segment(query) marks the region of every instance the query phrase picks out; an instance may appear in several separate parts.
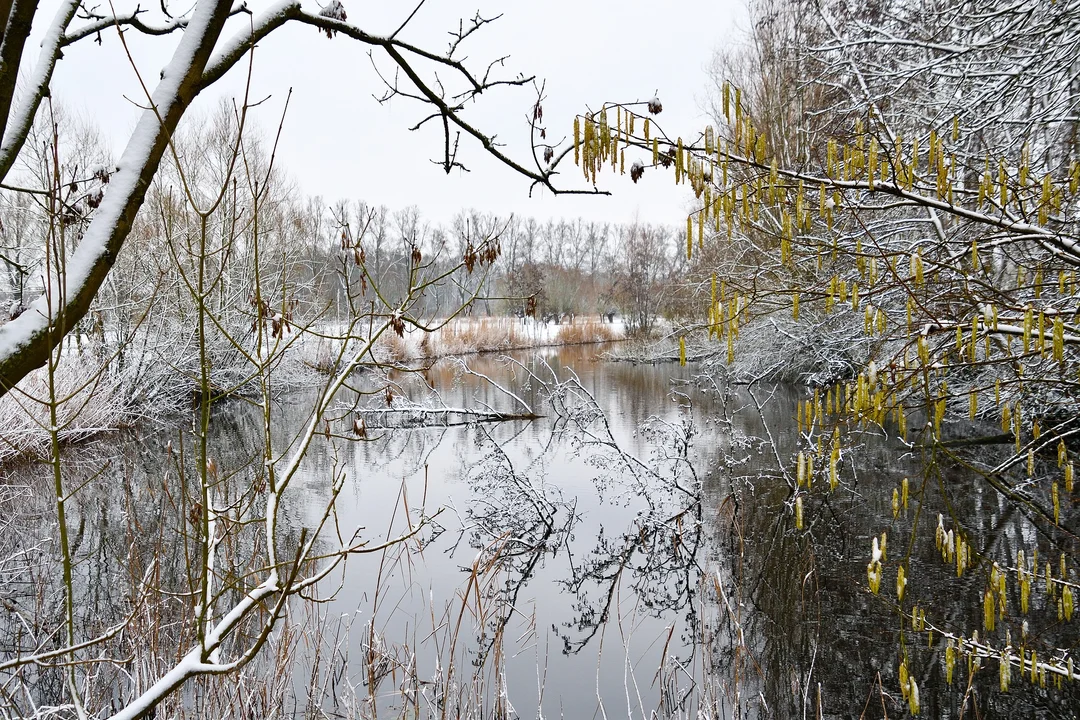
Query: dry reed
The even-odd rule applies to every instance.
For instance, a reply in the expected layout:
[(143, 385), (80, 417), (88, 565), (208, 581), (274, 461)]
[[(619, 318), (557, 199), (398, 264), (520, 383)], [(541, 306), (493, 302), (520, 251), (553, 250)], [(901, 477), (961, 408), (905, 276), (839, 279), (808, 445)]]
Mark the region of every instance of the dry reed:
[(609, 325), (598, 323), (593, 320), (589, 320), (559, 327), (557, 335), (557, 343), (564, 345), (592, 343), (614, 341), (616, 337), (613, 328)]

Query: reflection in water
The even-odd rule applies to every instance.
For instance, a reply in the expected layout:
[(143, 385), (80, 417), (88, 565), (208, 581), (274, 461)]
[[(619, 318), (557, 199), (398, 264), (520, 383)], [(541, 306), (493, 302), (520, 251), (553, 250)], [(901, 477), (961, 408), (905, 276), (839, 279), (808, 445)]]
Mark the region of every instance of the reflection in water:
[[(957, 661), (951, 685), (944, 676), (947, 635), (969, 637), (976, 628), (995, 649), (1010, 641), (1045, 658), (1077, 641), (1071, 625), (1057, 619), (1057, 600), (1035, 591), (1029, 615), (1020, 617), (1018, 587), (1009, 584), (1008, 611), (991, 634), (983, 627), (983, 597), (994, 560), (1015, 571), (1009, 560), (1038, 543), (1041, 563), (1074, 556), (1071, 535), (1051, 527), (1030, 507), (1007, 500), (966, 466), (995, 464), (993, 448), (947, 457), (924, 457), (871, 432), (854, 436), (835, 492), (823, 481), (803, 495), (804, 529), (795, 528), (791, 467), (798, 445), (795, 389), (701, 388), (688, 368), (594, 362), (592, 349), (577, 348), (509, 361), (489, 355), (469, 363), (545, 416), (537, 421), (371, 431), (367, 441), (320, 440), (305, 460), (304, 475), (290, 491), (286, 532), (294, 539), (318, 522), (339, 470), (349, 478), (337, 505), (337, 526), (375, 542), (398, 535), (422, 517), (435, 515), (414, 539), (382, 553), (357, 556), (318, 589), (323, 605), (299, 607), (276, 645), (294, 672), (287, 682), (282, 660), (265, 659), (251, 677), (271, 683), (266, 706), (298, 713), (423, 715), (560, 716), (700, 717), (899, 716), (907, 706), (898, 688), (901, 662), (917, 681), (924, 716), (1072, 716), (1076, 690), (1015, 679), (1007, 694), (999, 691), (998, 660)], [(183, 469), (191, 464), (182, 431), (128, 435), (104, 450), (80, 448), (68, 471), (88, 482), (77, 494), (78, 607), (89, 632), (99, 632), (131, 619), (131, 657), (148, 637), (165, 649), (185, 646), (193, 617), (181, 590), (192, 585)], [(58, 624), (60, 589), (35, 580), (54, 557), (48, 492), (29, 492), (47, 471), (26, 467), (6, 470), (5, 588), (0, 662), (18, 648), (31, 649)], [(492, 383), (441, 362), (421, 373), (395, 375), (393, 392), (414, 400), (513, 412), (518, 404)], [(213, 426), (221, 474), (241, 489), (258, 484), (263, 426), (255, 409), (230, 403), (219, 408)], [(939, 515), (973, 547), (971, 566), (960, 580), (933, 544)], [(38, 704), (64, 702), (62, 676), (54, 667), (20, 669)], [(308, 399), (298, 393), (275, 406), (281, 448), (305, 417)], [(136, 686), (153, 677), (154, 668), (109, 666), (94, 678), (101, 685)], [(866, 587), (871, 538), (888, 535), (882, 591), (874, 596)], [(910, 504), (895, 517), (889, 501), (904, 477), (910, 478)], [(1, 702), (9, 716), (30, 714), (28, 702), (9, 693)], [(247, 534), (236, 532), (234, 558), (256, 557)], [(341, 408), (383, 387), (359, 381)], [(909, 580), (901, 605), (893, 588), (901, 562)], [(169, 593), (140, 594), (148, 573)], [(186, 697), (193, 708), (204, 690), (197, 684)], [(1076, 520), (1067, 505), (1062, 526)]]

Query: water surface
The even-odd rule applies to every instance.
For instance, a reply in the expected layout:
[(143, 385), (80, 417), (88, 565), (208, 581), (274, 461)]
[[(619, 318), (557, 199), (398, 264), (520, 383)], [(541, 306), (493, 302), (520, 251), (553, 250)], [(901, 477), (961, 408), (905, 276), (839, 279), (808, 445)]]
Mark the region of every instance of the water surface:
[[(1067, 501), (1059, 528), (995, 490), (963, 463), (988, 463), (1008, 448), (979, 449), (976, 455), (930, 458), (874, 430), (847, 435), (839, 488), (830, 492), (820, 474), (803, 498), (803, 529), (795, 525), (792, 458), (800, 447), (795, 408), (805, 389), (728, 387), (696, 378), (696, 368), (596, 361), (597, 349), (588, 346), (506, 358), (480, 355), (467, 364), (490, 383), (446, 361), (422, 373), (395, 375), (392, 395), (432, 403), (432, 387), (446, 406), (521, 411), (508, 389), (543, 416), (539, 419), (440, 427), (368, 428), (368, 439), (318, 440), (288, 498), (286, 534), (292, 539), (317, 523), (339, 472), (347, 479), (337, 503), (337, 528), (377, 543), (424, 523), (416, 535), (384, 552), (356, 556), (317, 589), (323, 604), (296, 614), (311, 635), (295, 652), (292, 709), (308, 713), (310, 686), (333, 687), (313, 700), (329, 715), (438, 715), (448, 708), (472, 708), (483, 716), (689, 717), (897, 716), (907, 712), (898, 681), (901, 660), (918, 683), (924, 716), (1073, 716), (1075, 687), (1043, 688), (1014, 672), (1011, 690), (1000, 692), (998, 661), (958, 662), (951, 685), (944, 676), (945, 636), (973, 634), (1001, 649), (1007, 639), (1046, 658), (1076, 645), (1075, 622), (1058, 621), (1056, 600), (1036, 589), (1029, 614), (1021, 617), (1017, 585), (1010, 580), (1008, 610), (991, 633), (984, 628), (982, 600), (993, 561), (1014, 568), (1017, 550), (1040, 547), (1040, 562), (1073, 558), (1073, 504)], [(79, 603), (89, 624), (123, 616), (119, 591), (153, 562), (179, 585), (186, 567), (165, 525), (186, 511), (170, 488), (190, 459), (190, 425), (184, 424), (110, 439), (108, 463), (72, 460), (71, 472), (93, 479), (77, 494), (80, 532)], [(233, 401), (215, 408), (212, 444), (222, 474), (257, 483), (262, 436), (259, 408)], [(938, 514), (972, 543), (974, 563), (959, 579), (934, 546)], [(275, 403), (275, 442), (283, 444), (304, 421), (311, 397), (294, 392)], [(881, 592), (875, 596), (866, 586), (872, 539), (889, 537)], [(905, 476), (910, 479), (910, 505), (894, 518), (890, 498)], [(896, 599), (896, 571), (903, 562), (909, 581), (902, 603)], [(25, 468), (6, 474), (7, 483), (25, 482), (34, 473)], [(357, 379), (356, 391), (385, 389), (371, 377)], [(927, 626), (912, 630), (912, 609), (925, 611)], [(162, 639), (182, 642), (183, 632), (162, 626)], [(42, 697), (62, 697), (61, 687), (41, 684)], [(9, 616), (4, 634), (13, 645), (19, 630)], [(49, 562), (48, 541), (40, 541), (35, 558)]]

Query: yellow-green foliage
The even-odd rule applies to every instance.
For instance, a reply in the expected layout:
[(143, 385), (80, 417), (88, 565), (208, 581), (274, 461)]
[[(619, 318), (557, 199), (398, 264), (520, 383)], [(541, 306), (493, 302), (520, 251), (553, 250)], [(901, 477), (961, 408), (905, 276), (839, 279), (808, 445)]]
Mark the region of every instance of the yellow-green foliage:
[[(910, 443), (941, 448), (951, 428), (966, 423), (1000, 424), (1015, 455), (1000, 466), (1024, 475), (1026, 505), (1042, 522), (1057, 526), (1074, 503), (1074, 466), (1067, 443), (1044, 431), (1074, 417), (1080, 378), (1080, 326), (1077, 272), (1080, 262), (1080, 161), (1040, 161), (1051, 156), (1024, 143), (995, 155), (970, 153), (978, 141), (973, 120), (956, 114), (926, 119), (926, 126), (905, 136), (892, 132), (872, 107), (834, 138), (822, 137), (797, 165), (771, 153), (773, 128), (753, 117), (741, 88), (722, 84), (723, 124), (690, 136), (667, 138), (633, 107), (608, 106), (574, 121), (575, 158), (591, 183), (606, 166), (619, 167), (625, 154), (638, 154), (651, 172), (671, 172), (675, 183), (688, 186), (697, 204), (685, 219), (685, 255), (700, 281), (702, 321), (720, 356), (734, 363), (740, 334), (761, 317), (809, 328), (841, 326), (869, 355), (848, 375), (828, 378), (797, 403), (795, 413), (799, 442), (786, 475), (794, 490), (794, 525), (802, 530), (812, 494), (845, 488), (849, 430), (870, 427)], [(1074, 592), (1063, 555), (1056, 572), (1047, 562), (1041, 584), (1037, 546), (1019, 550), (1016, 557), (980, 558), (962, 518), (938, 516), (938, 522), (915, 525), (913, 543), (934, 541), (943, 562), (960, 577), (970, 570), (980, 573), (983, 641), (969, 628), (935, 628), (948, 637), (942, 648), (947, 680), (952, 682), (957, 659), (966, 658), (970, 675), (985, 656), (998, 658), (1000, 688), (1008, 690), (1016, 664), (1035, 682), (1073, 677), (1071, 656), (1062, 651), (1040, 661), (1011, 642), (1011, 612), (1026, 618), (1035, 603), (1046, 603), (1067, 624), (1074, 614)], [(912, 525), (927, 485), (913, 476), (891, 490), (892, 522)], [(878, 596), (886, 563), (884, 537), (872, 539), (867, 588)], [(896, 565), (896, 605), (919, 601), (904, 558)], [(900, 688), (912, 714), (919, 713), (918, 688), (905, 663), (900, 664)], [(915, 632), (935, 632), (933, 607), (920, 613)], [(739, 253), (752, 258), (741, 266), (714, 260)], [(815, 462), (829, 483), (812, 485)]]

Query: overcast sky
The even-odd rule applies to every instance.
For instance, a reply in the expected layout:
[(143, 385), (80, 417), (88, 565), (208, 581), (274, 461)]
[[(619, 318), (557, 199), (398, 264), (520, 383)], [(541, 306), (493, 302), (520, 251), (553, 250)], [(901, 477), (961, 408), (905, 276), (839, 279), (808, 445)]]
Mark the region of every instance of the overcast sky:
[[(304, 192), (327, 199), (360, 199), (396, 208), (415, 203), (430, 220), (446, 220), (462, 207), (540, 217), (582, 217), (620, 222), (636, 217), (651, 222), (678, 222), (686, 204), (686, 190), (674, 188), (669, 177), (649, 174), (635, 187), (626, 176), (606, 176), (601, 183), (614, 197), (569, 198), (541, 192), (530, 198), (528, 181), (486, 158), (475, 142), (462, 146), (461, 159), (472, 172), (454, 171), (448, 176), (430, 160), (439, 156), (442, 137), (436, 126), (412, 134), (406, 129), (422, 117), (425, 109), (402, 97), (382, 106), (371, 97), (383, 91), (365, 46), (340, 36), (330, 40), (309, 26), (282, 28), (259, 46), (255, 54), (252, 97), (269, 99), (255, 115), (268, 134), (276, 128), (286, 92), (293, 91), (279, 153), (284, 168)], [(743, 0), (645, 2), (641, 0), (494, 2), (487, 0), (429, 0), (400, 37), (441, 53), (460, 17), (503, 15), (468, 41), (464, 49), (477, 72), (501, 55), (509, 55), (502, 76), (534, 75), (547, 82), (544, 115), (550, 139), (570, 136), (574, 114), (605, 101), (643, 101), (657, 93), (665, 108), (659, 119), (669, 133), (691, 136), (706, 123), (707, 67), (715, 49), (738, 40), (746, 18)], [(75, 112), (99, 125), (117, 158), (139, 112), (132, 102), (142, 96), (136, 75), (113, 31), (102, 34), (102, 45), (86, 40), (67, 51), (54, 77), (54, 95)], [(500, 89), (467, 110), (469, 119), (507, 143), (510, 152), (523, 161), (529, 160), (527, 115), (536, 95), (529, 89)], [(344, 1), (349, 22), (373, 33), (391, 33), (413, 9), (414, 3)], [(152, 84), (171, 53), (178, 38), (133, 38), (129, 44), (139, 71)], [(243, 66), (204, 94), (193, 113), (205, 113), (222, 98), (241, 95), (247, 68)], [(569, 161), (563, 185), (585, 188), (578, 170)], [(387, 58), (375, 50), (373, 59), (380, 69), (394, 71)], [(239, 33), (248, 21), (236, 18), (225, 34)], [(257, 12), (267, 4), (256, 0), (248, 5)]]

